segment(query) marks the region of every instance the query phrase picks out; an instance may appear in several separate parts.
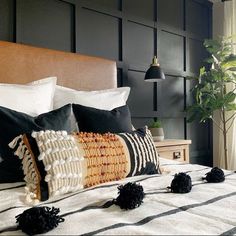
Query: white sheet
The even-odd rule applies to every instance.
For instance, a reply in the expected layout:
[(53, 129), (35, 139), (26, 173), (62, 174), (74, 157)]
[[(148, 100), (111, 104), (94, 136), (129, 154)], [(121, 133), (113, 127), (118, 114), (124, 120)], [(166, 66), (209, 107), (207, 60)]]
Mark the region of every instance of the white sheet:
[[(48, 235), (99, 234), (106, 235), (117, 234), (124, 235), (133, 234), (145, 235), (149, 234), (156, 235), (172, 234), (187, 235), (215, 235), (224, 234), (231, 235), (236, 234), (236, 174), (232, 172), (225, 172), (226, 176), (225, 182), (216, 184), (204, 183), (200, 178), (212, 168), (198, 165), (183, 164), (167, 160), (161, 159), (162, 166), (170, 171), (169, 174), (146, 176), (139, 176), (125, 179), (125, 180), (104, 184), (55, 199), (49, 200), (40, 204), (44, 206), (58, 207), (62, 210), (60, 214), (64, 215), (65, 221), (59, 225), (56, 229), (47, 233)], [(21, 235), (22, 231), (16, 230), (15, 216), (21, 213), (30, 206), (24, 205), (24, 188), (20, 182), (15, 184), (4, 184), (0, 185), (0, 232), (4, 235)], [(117, 206), (112, 206), (106, 209), (98, 208), (107, 201), (117, 197), (117, 186), (130, 181), (136, 181), (142, 185), (146, 194), (144, 202), (139, 208), (128, 211), (123, 211)], [(167, 193), (166, 187), (170, 185), (174, 174), (180, 172), (188, 172), (192, 179), (194, 185), (192, 191), (187, 194), (179, 194)]]

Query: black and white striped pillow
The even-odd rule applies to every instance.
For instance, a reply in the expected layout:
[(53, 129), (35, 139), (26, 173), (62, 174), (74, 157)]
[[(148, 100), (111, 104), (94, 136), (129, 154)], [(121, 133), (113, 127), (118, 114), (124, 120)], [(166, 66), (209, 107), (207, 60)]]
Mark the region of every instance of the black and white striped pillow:
[(145, 126), (145, 127), (141, 128), (129, 133), (123, 133), (117, 134), (125, 141), (130, 157), (130, 171), (128, 175), (129, 177), (132, 176), (140, 175), (145, 174), (157, 174), (162, 172), (160, 172), (159, 163), (159, 157), (153, 141), (151, 133), (149, 129)]

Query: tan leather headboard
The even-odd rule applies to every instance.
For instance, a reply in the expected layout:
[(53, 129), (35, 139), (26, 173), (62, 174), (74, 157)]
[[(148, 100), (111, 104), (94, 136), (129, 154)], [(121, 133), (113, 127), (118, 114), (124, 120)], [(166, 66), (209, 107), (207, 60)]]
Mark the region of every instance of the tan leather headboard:
[(110, 60), (78, 54), (40, 48), (19, 44), (0, 41), (0, 83), (12, 83), (23, 84), (50, 76), (57, 76), (58, 80), (58, 84), (64, 86), (76, 89), (87, 90), (98, 90), (112, 88), (117, 88), (117, 77), (116, 62)]

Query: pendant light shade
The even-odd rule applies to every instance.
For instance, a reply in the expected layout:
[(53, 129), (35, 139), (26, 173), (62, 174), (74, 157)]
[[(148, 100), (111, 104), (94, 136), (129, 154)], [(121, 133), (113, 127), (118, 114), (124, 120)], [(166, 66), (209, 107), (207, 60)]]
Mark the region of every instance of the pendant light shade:
[(145, 76), (144, 80), (148, 82), (157, 82), (161, 80), (165, 79), (165, 75), (162, 70), (157, 60), (157, 59), (156, 55), (153, 59), (153, 63), (150, 66), (150, 67), (147, 71), (145, 75)]

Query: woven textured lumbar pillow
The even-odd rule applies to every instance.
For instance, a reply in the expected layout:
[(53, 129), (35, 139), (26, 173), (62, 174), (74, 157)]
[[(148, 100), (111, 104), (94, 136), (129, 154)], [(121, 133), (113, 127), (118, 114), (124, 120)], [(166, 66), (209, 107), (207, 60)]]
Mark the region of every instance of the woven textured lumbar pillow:
[(15, 153), (22, 161), (26, 184), (26, 196), (27, 202), (34, 202), (47, 200), (48, 198), (70, 192), (76, 191), (85, 187), (90, 187), (98, 184), (121, 179), (130, 176), (141, 174), (153, 174), (158, 173), (159, 167), (158, 157), (153, 142), (151, 142), (151, 136), (150, 131), (145, 128), (136, 132), (119, 134), (119, 135), (108, 133), (103, 134), (79, 132), (69, 136), (66, 131), (46, 131), (34, 132), (31, 134), (26, 134), (16, 137), (9, 146), (16, 149)]

